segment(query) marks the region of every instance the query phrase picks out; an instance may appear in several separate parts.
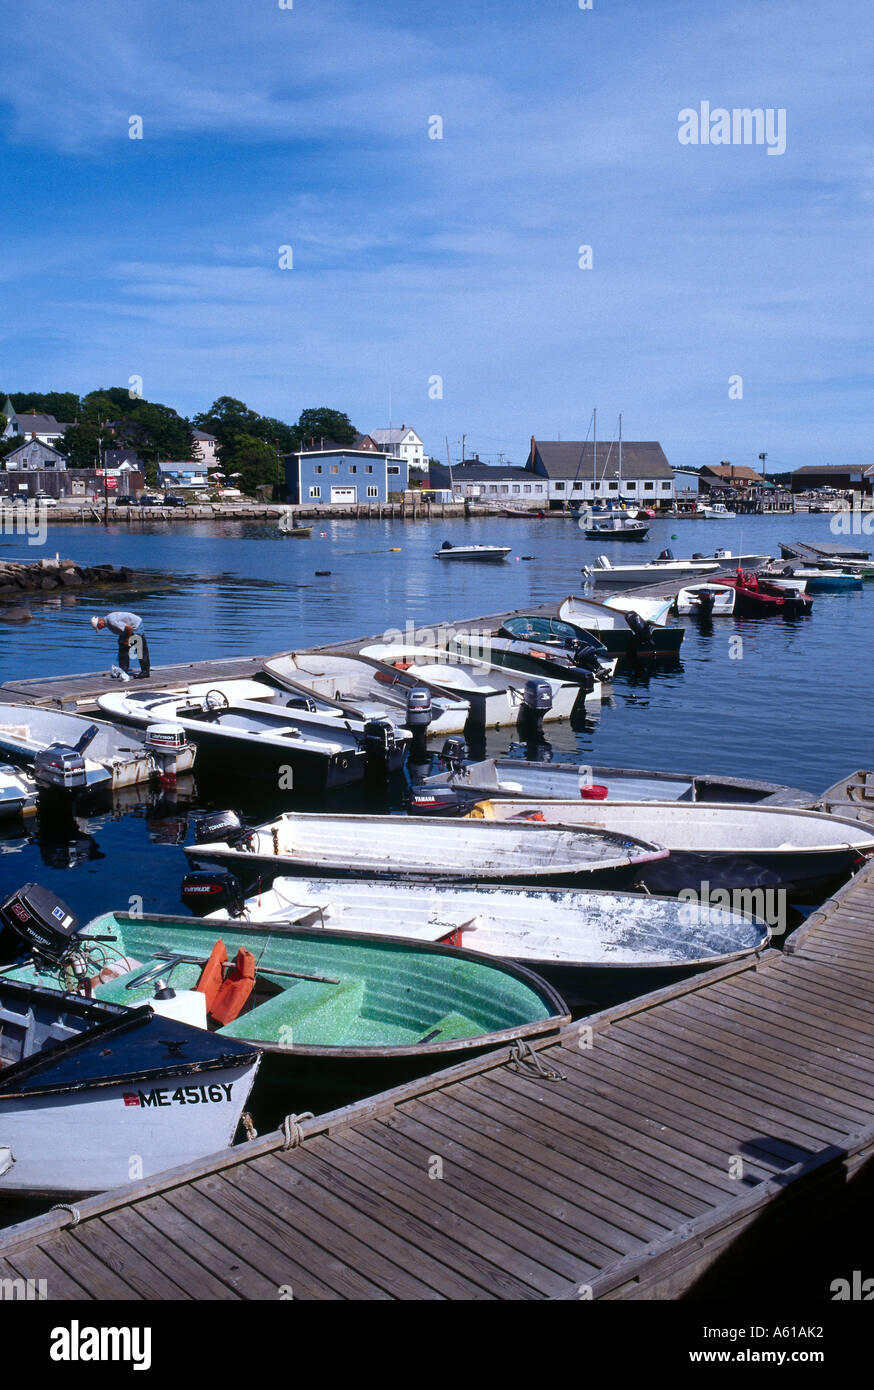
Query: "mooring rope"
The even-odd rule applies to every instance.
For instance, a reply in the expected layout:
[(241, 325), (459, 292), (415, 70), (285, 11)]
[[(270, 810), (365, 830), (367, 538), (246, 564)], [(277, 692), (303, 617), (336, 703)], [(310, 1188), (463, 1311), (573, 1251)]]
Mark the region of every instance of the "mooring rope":
[(81, 1221), (81, 1215), (77, 1207), (73, 1205), (61, 1203), (53, 1206), (48, 1210), (53, 1211), (66, 1211), (70, 1213), (72, 1217), (71, 1226), (75, 1227)]
[(513, 1046), (507, 1064), (510, 1069), (519, 1072), (526, 1070), (532, 1072), (543, 1080), (554, 1082), (562, 1081), (567, 1079), (566, 1075), (553, 1068), (546, 1066), (538, 1055), (531, 1047), (527, 1040), (519, 1038)]
[(283, 1142), (282, 1146), (283, 1151), (300, 1146), (303, 1142), (304, 1137), (301, 1127), (301, 1122), (308, 1119), (314, 1118), (313, 1112), (303, 1112), (299, 1114), (292, 1114), (285, 1117), (280, 1128), (283, 1135)]

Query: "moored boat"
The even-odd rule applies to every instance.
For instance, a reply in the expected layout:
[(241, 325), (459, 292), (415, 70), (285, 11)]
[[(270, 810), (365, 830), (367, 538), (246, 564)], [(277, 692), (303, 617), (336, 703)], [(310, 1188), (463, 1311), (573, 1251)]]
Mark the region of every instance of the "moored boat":
[(621, 893), (470, 886), (384, 881), (279, 878), (267, 890), (247, 899), (234, 910), (215, 911), (205, 920), (240, 919), (251, 922), (327, 927), (330, 931), (391, 935), (475, 949), (480, 955), (514, 961), (550, 981), (573, 1009), (601, 1007), (762, 949), (770, 939), (767, 925), (746, 914), (710, 906), (691, 907), (672, 898)]
[(782, 586), (779, 581), (763, 579), (753, 572), (738, 570), (734, 575), (720, 578), (720, 583), (733, 589), (735, 593), (735, 603), (734, 612), (737, 617), (748, 617), (782, 615), (788, 617), (794, 617), (809, 613), (812, 607), (812, 601), (805, 593)]
[(586, 829), (568, 829), (525, 822), (513, 825), (425, 817), (310, 814), (285, 813), (273, 821), (256, 827), (243, 827), (232, 812), (205, 816), (195, 826), (195, 844), (184, 847), (190, 864), (222, 864), (246, 880), (260, 874), (285, 872), (343, 877), (436, 879), (576, 886), (630, 887), (639, 879), (641, 867), (667, 856), (659, 841), (642, 841), (632, 834)]
[(677, 613), (682, 616), (691, 615), (701, 617), (730, 616), (734, 613), (735, 599), (735, 592), (732, 587), (716, 583), (704, 582), (683, 588), (678, 591), (676, 602)]
[[(550, 985), (521, 967), (448, 945), (309, 927), (107, 912), (87, 923), (71, 944), (79, 986), (106, 1002), (156, 1006), (155, 996), (172, 990), (177, 1008), (198, 1008), (206, 1023), (200, 1034), (205, 1049), (256, 1048), (264, 1057), (251, 1107), (258, 1124), (276, 1123), (292, 1110), (329, 1110), (499, 1046), (552, 1032), (569, 1019), (566, 1004)], [(24, 962), (4, 975), (29, 984), (34, 966)], [(71, 967), (69, 955), (61, 961), (54, 988), (61, 988)]]
[(122, 731), (113, 724), (58, 710), (28, 705), (0, 704), (0, 750), (33, 770), (38, 785), (68, 790), (105, 788), (115, 790), (162, 777), (171, 777), (191, 771), (195, 760), (195, 749), (179, 726), (163, 717), (143, 720), (143, 734)]
[(588, 694), (593, 691), (596, 680), (602, 684), (612, 678), (616, 663), (597, 639), (587, 641), (582, 636), (571, 651), (518, 638), (508, 637), (482, 632), (455, 636), (448, 641), (447, 651), (463, 660), (484, 661), (511, 671), (576, 683)]
[(669, 893), (698, 888), (705, 882), (713, 889), (783, 888), (793, 896), (818, 891), (855, 869), (864, 859), (874, 855), (874, 829), (837, 816), (794, 808), (712, 803), (692, 805), (676, 802), (637, 802), (580, 801), (494, 800), (482, 802), (469, 814), (504, 824), (535, 815), (538, 824), (579, 825), (642, 837), (656, 833), (671, 853), (667, 859), (642, 866), (639, 881), (652, 891)]
[(397, 724), (411, 729), (425, 725), (431, 735), (461, 732), (471, 711), (468, 702), (435, 685), (396, 668), (382, 666), (365, 658), (294, 650), (273, 657), (263, 663), (267, 674), (293, 694), (310, 696), (320, 708), (342, 712), (345, 716), (360, 719), (389, 718)]
[(603, 603), (571, 595), (560, 604), (558, 611), (560, 620), (593, 636), (603, 643), (609, 653), (633, 661), (656, 657), (677, 659), (685, 634), (683, 627), (666, 625), (673, 599), (657, 600), (632, 597), (615, 596)]
[(504, 547), (481, 545), (455, 545), (445, 540), (440, 549), (434, 553), (434, 558), (457, 561), (474, 561), (498, 563), (504, 561), (511, 551), (511, 547)]
[(583, 566), (583, 575), (590, 582), (598, 586), (646, 585), (664, 579), (682, 578), (713, 573), (721, 567), (718, 561), (676, 560), (670, 550), (664, 550), (657, 558), (639, 565), (613, 565), (607, 556), (598, 556), (593, 566)]
[(584, 534), (588, 540), (632, 541), (645, 541), (650, 530), (648, 521), (630, 518), (624, 515), (611, 514), (605, 517), (594, 519), (590, 525), (584, 528)]
[(36, 812), (39, 793), (39, 789), (33, 778), (26, 772), (9, 764), (0, 763), (0, 819), (16, 816), (30, 816)]

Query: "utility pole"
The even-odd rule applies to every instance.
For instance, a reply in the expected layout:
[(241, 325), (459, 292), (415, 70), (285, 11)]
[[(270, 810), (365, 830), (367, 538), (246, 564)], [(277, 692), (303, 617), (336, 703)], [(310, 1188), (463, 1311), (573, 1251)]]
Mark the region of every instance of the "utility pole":
[(461, 439), (462, 453), (461, 463), (464, 464), (465, 460), (465, 446), (466, 436), (467, 435), (463, 434)]

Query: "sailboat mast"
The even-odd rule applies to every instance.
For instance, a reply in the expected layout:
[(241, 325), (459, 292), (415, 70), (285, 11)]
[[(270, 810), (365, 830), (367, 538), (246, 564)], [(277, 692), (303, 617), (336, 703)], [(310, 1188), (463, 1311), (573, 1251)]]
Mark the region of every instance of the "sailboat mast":
[(597, 477), (597, 428), (596, 417), (597, 415), (596, 408), (593, 408), (593, 503), (596, 489)]
[(622, 416), (620, 412), (619, 417), (619, 445), (618, 480), (618, 499), (621, 505), (622, 499)]

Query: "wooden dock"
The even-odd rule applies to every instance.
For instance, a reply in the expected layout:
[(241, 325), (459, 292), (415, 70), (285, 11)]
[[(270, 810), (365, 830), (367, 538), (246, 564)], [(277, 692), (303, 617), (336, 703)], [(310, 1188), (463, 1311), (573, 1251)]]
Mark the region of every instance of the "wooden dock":
[[(807, 1234), (812, 1215), (844, 1216), (853, 1184), (874, 1152), (874, 870), (871, 864), (820, 909), (780, 952), (775, 948), (571, 1025), (518, 1061), (507, 1049), (211, 1158), (0, 1232), (0, 1280), (45, 1279), (48, 1299), (170, 1299), (432, 1300), (663, 1299), (706, 1293), (715, 1270), (724, 1278), (738, 1260), (762, 1299), (771, 1294), (762, 1252), (793, 1227)], [(831, 1269), (822, 1269), (823, 1288), (810, 1287), (810, 1297), (827, 1298)]]

